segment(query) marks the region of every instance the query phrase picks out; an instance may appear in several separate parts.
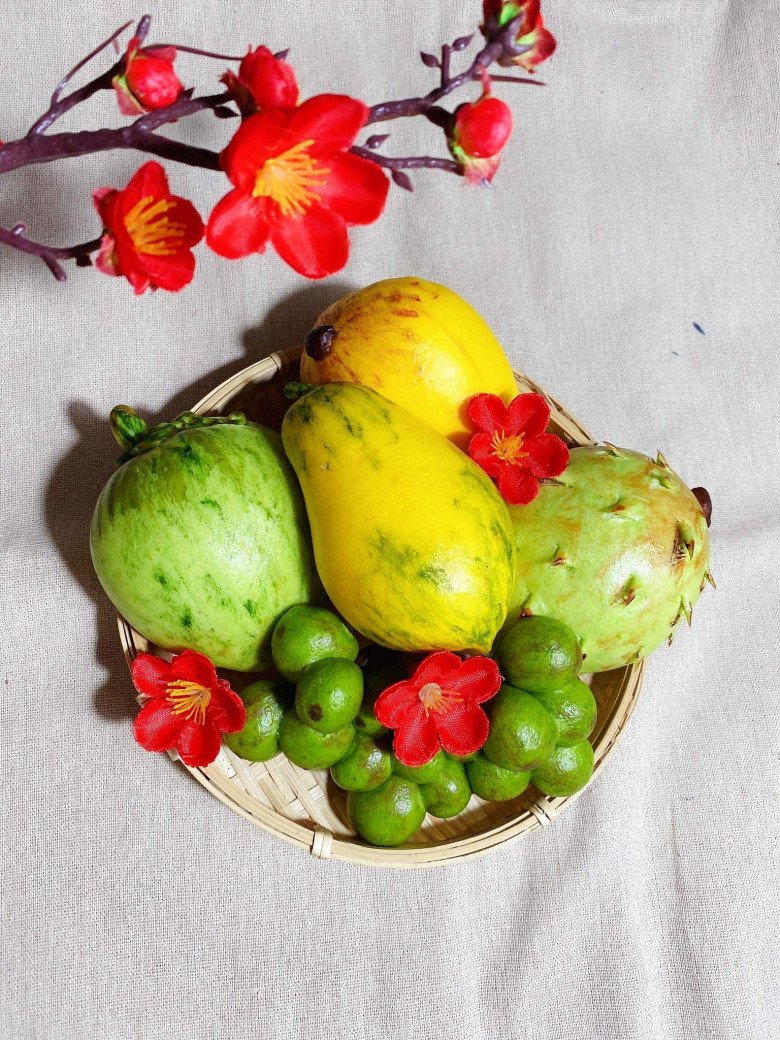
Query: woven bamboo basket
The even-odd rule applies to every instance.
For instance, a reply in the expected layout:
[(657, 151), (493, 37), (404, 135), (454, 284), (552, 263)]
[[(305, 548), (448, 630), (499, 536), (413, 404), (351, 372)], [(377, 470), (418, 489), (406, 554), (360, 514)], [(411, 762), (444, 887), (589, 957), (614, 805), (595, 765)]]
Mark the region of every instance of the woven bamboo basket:
[[(530, 788), (517, 799), (506, 802), (483, 802), (474, 795), (464, 812), (449, 821), (428, 817), (413, 839), (401, 848), (383, 849), (367, 845), (357, 838), (345, 812), (345, 795), (329, 779), (327, 771), (306, 771), (280, 755), (264, 763), (245, 762), (223, 746), (218, 758), (207, 768), (189, 768), (190, 774), (215, 797), (250, 822), (321, 859), (336, 859), (367, 866), (406, 868), (433, 867), (482, 855), (498, 845), (513, 841), (551, 823), (580, 794), (564, 798), (550, 798)], [(278, 429), (289, 403), (283, 393), (284, 383), (296, 377), (300, 348), (276, 353), (248, 367), (222, 383), (192, 408), (197, 414), (219, 414), (240, 410), (250, 419)], [(631, 716), (643, 678), (644, 662), (592, 677), (591, 684), (598, 706), (597, 724), (591, 739), (594, 749), (594, 778), (601, 770)], [(552, 428), (572, 446), (594, 444), (588, 432), (551, 396), (520, 373), (514, 373), (520, 392), (536, 391), (546, 398), (552, 409)], [(120, 640), (129, 666), (137, 652), (158, 652), (119, 615), (118, 620)], [(233, 687), (239, 690), (251, 680), (232, 672)]]

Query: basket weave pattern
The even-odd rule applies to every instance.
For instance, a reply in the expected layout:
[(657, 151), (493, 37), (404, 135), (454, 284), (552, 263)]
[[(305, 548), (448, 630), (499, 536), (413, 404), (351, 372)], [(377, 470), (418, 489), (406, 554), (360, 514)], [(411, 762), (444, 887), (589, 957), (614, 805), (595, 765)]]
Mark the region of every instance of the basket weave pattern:
[[(515, 800), (500, 803), (483, 802), (474, 795), (465, 811), (451, 820), (428, 818), (409, 844), (399, 849), (382, 849), (366, 845), (356, 837), (345, 813), (346, 795), (330, 781), (327, 771), (306, 771), (280, 755), (265, 763), (249, 763), (223, 747), (217, 759), (208, 768), (192, 768), (188, 771), (217, 798), (251, 822), (322, 859), (335, 858), (358, 864), (404, 868), (429, 867), (482, 854), (492, 848), (551, 823), (576, 796), (552, 799), (530, 788)], [(221, 414), (239, 409), (250, 419), (278, 429), (288, 404), (283, 394), (284, 383), (296, 377), (300, 348), (274, 354), (234, 375), (202, 399), (192, 410), (199, 414)], [(598, 706), (598, 720), (591, 738), (594, 749), (594, 778), (606, 761), (634, 708), (645, 668), (644, 662), (593, 677), (592, 687)], [(552, 429), (573, 446), (593, 444), (589, 434), (556, 400), (524, 376), (515, 373), (519, 391), (541, 393), (552, 409)], [(129, 665), (138, 652), (157, 651), (120, 616), (118, 620), (120, 639)], [(232, 673), (233, 687), (240, 690), (248, 678)]]

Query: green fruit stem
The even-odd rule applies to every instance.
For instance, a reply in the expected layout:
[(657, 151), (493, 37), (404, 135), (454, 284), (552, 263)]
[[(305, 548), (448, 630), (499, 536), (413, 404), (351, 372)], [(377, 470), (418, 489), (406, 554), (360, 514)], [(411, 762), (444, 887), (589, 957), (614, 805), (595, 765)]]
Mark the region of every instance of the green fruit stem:
[(246, 416), (240, 412), (233, 412), (226, 416), (200, 416), (190, 411), (184, 412), (171, 422), (161, 423), (151, 428), (133, 409), (126, 405), (118, 405), (111, 410), (110, 423), (112, 432), (119, 445), (125, 450), (117, 461), (119, 465), (150, 450), (162, 441), (186, 429), (196, 429), (225, 424), (242, 425), (246, 423)]

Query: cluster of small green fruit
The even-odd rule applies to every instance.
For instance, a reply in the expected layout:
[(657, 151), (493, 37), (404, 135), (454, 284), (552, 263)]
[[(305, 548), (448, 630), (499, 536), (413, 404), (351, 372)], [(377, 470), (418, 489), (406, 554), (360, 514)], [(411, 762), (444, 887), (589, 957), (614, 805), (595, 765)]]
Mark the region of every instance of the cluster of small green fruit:
[(407, 676), (401, 656), (364, 672), (358, 665), (359, 643), (337, 615), (319, 607), (297, 606), (289, 609), (278, 622), (272, 637), (272, 656), (281, 678), (264, 679), (247, 687), (241, 695), (247, 710), (246, 724), (240, 732), (226, 735), (225, 743), (236, 755), (251, 761), (265, 761), (282, 752), (292, 763), (306, 769), (329, 769), (333, 782), (347, 793), (347, 811), (354, 828), (365, 841), (378, 846), (397, 846), (412, 838), (427, 814), (448, 819), (464, 811), (473, 793), (484, 800), (501, 801), (516, 798), (531, 783), (548, 795), (569, 795), (583, 788), (592, 774), (593, 754), (587, 739), (595, 723), (596, 705), (589, 687), (576, 677), (582, 661), (578, 642), (567, 626), (547, 618), (524, 618), (509, 630), (497, 649), (497, 659), (507, 682), (487, 708), (491, 719), (490, 735), (482, 750), (462, 760), (441, 751), (422, 767), (408, 767), (390, 751), (387, 731), (374, 716), (374, 700), (383, 689)]

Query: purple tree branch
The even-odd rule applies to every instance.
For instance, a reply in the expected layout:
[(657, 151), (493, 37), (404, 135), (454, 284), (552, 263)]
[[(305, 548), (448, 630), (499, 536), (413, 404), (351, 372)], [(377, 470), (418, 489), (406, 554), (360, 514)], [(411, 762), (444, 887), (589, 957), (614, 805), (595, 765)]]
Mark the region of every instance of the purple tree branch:
[(438, 169), (458, 175), (462, 175), (462, 170), (458, 163), (450, 159), (428, 156), (388, 157), (376, 153), (365, 147), (356, 146), (351, 149), (352, 153), (369, 160), (384, 168), (392, 170), (415, 169)]
[(58, 281), (66, 281), (66, 273), (59, 261), (68, 259), (83, 260), (100, 247), (101, 238), (97, 238), (73, 247), (52, 247), (30, 240), (23, 235), (24, 225), (18, 225), (13, 229), (0, 228), (0, 242), (9, 247), (40, 258), (52, 272)]

